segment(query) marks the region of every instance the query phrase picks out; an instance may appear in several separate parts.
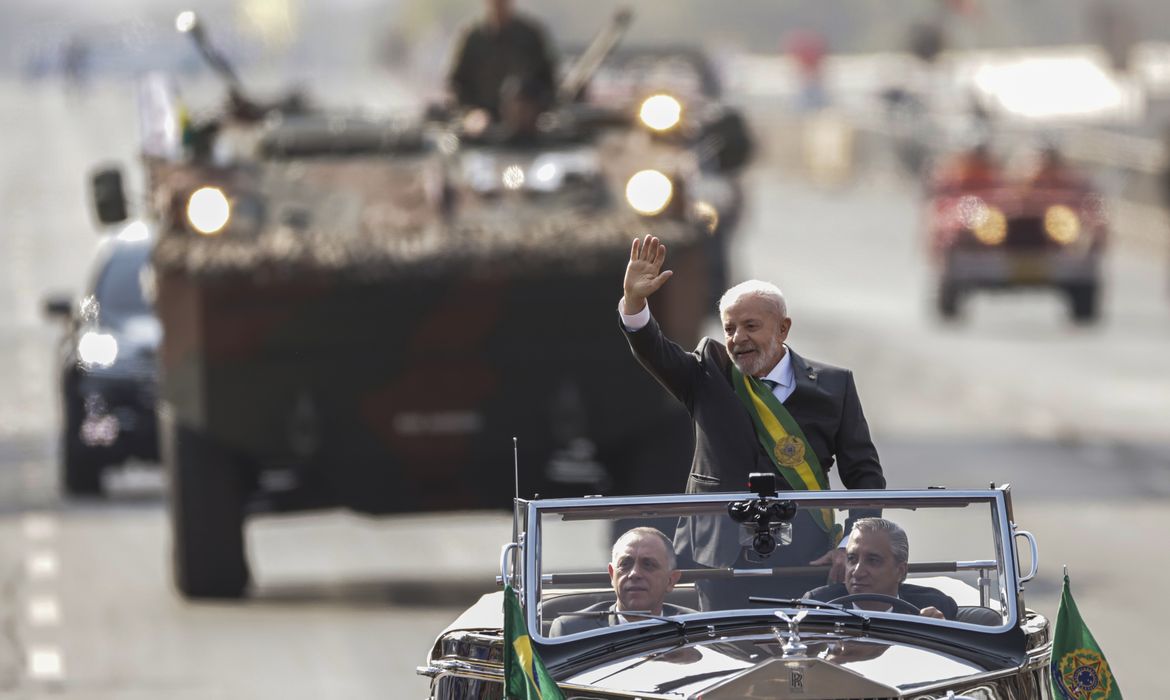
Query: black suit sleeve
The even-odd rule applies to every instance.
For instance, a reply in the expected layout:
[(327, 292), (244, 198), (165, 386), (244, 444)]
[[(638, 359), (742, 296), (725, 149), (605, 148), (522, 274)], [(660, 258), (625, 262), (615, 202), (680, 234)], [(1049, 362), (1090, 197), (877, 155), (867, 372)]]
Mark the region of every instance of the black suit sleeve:
[(694, 399), (694, 386), (701, 370), (699, 355), (685, 351), (676, 343), (665, 336), (652, 316), (648, 324), (638, 331), (630, 331), (626, 329), (619, 313), (619, 326), (625, 335), (634, 355), (641, 365), (664, 387), (693, 413)]
[(448, 86), (451, 92), (455, 97), (459, 104), (464, 105), (472, 104), (474, 100), (474, 92), (472, 87), (473, 71), (471, 64), (471, 45), (474, 40), (474, 28), (469, 28), (464, 34), (455, 53), (448, 79)]
[(933, 606), (943, 613), (945, 619), (953, 620), (957, 617), (958, 607), (954, 599), (938, 590), (930, 587), (913, 584), (902, 584), (899, 588), (899, 596), (918, 607), (923, 608)]
[(872, 441), (856, 388), (852, 372), (849, 372), (842, 410), (842, 415), (836, 439), (836, 454), (840, 478), (846, 487), (852, 489), (884, 489), (886, 484), (876, 449)]
[(533, 78), (546, 88), (548, 94), (543, 97), (551, 104), (555, 96), (557, 82), (556, 71), (556, 61), (553, 53), (550, 49), (550, 43), (545, 32), (537, 26), (535, 30), (535, 43), (537, 48)]
[[(856, 388), (852, 372), (847, 372), (847, 381), (844, 395), (841, 420), (836, 438), (836, 454), (839, 478), (846, 487), (852, 489), (885, 489), (886, 483), (875, 446), (872, 441)], [(844, 533), (849, 534), (855, 520), (868, 517), (881, 517), (880, 509), (855, 509), (850, 511), (844, 526)]]

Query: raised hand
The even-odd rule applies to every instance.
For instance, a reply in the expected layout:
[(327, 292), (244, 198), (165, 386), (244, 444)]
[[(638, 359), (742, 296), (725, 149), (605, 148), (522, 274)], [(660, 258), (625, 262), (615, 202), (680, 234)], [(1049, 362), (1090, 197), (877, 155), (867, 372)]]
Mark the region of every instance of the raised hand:
[(669, 270), (661, 271), (666, 255), (666, 248), (657, 237), (647, 235), (641, 240), (635, 238), (632, 244), (630, 258), (625, 275), (623, 305), (625, 314), (631, 315), (639, 312), (645, 307), (646, 299), (660, 288), (673, 273)]
[(844, 581), (846, 571), (846, 553), (844, 548), (833, 548), (821, 557), (809, 562), (810, 565), (830, 565), (830, 571), (827, 578), (827, 583), (840, 583)]

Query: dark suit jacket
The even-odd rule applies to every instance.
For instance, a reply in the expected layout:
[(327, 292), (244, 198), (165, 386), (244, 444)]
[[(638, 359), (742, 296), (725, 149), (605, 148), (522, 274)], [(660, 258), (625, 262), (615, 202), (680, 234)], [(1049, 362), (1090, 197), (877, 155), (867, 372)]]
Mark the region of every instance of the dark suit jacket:
[[(557, 637), (595, 629), (599, 629), (618, 624), (617, 614), (603, 615), (576, 615), (568, 614), (559, 617), (553, 621), (549, 634), (550, 637)], [(614, 613), (616, 602), (601, 602), (588, 607), (579, 612), (599, 613), (604, 612)], [(663, 616), (670, 616), (694, 613), (696, 611), (680, 606), (664, 603), (662, 612)]]
[[(759, 442), (750, 416), (731, 386), (731, 360), (723, 343), (704, 337), (694, 351), (688, 353), (664, 335), (653, 317), (645, 328), (629, 333), (618, 319), (637, 360), (690, 412), (695, 426), (695, 450), (687, 487), (687, 493), (745, 491), (750, 472), (776, 473), (775, 466)], [(826, 474), (836, 463), (840, 480), (847, 488), (884, 489), (885, 481), (856, 390), (851, 371), (804, 359), (789, 348), (797, 386), (784, 404), (803, 431)], [(691, 532), (680, 531), (679, 536), (695, 543), (693, 551), (696, 562), (708, 566), (730, 566), (726, 552), (739, 549), (736, 531), (710, 519), (691, 518)], [(822, 542), (807, 551), (820, 550), (814, 557), (824, 553), (826, 545)], [(804, 557), (803, 551), (792, 560)]]
[[(959, 609), (955, 600), (943, 593), (933, 588), (912, 584), (904, 583), (899, 586), (898, 597), (920, 608), (932, 606), (941, 611), (946, 619), (954, 620)], [(839, 583), (819, 587), (806, 593), (801, 597), (827, 602), (849, 594), (844, 583)]]

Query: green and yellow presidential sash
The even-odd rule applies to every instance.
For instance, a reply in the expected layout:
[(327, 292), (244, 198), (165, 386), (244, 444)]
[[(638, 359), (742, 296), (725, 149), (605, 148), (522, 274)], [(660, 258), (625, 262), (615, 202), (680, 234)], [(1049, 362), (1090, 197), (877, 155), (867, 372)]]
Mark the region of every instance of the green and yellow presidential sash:
[[(829, 490), (829, 481), (806, 437), (793, 417), (762, 380), (744, 374), (733, 363), (731, 369), (734, 390), (751, 415), (758, 439), (779, 473), (793, 490)], [(832, 539), (835, 546), (840, 540), (843, 529), (835, 523), (834, 511), (830, 509), (816, 509), (810, 512), (817, 523)]]

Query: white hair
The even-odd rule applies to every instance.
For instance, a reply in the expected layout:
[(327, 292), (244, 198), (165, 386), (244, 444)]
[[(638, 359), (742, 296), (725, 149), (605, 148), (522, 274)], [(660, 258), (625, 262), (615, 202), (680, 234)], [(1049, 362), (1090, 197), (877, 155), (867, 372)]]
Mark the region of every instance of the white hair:
[(725, 292), (720, 299), (718, 308), (721, 318), (727, 308), (746, 296), (757, 296), (769, 301), (774, 305), (781, 319), (787, 318), (787, 305), (782, 291), (773, 283), (757, 280), (748, 280), (732, 287)]

